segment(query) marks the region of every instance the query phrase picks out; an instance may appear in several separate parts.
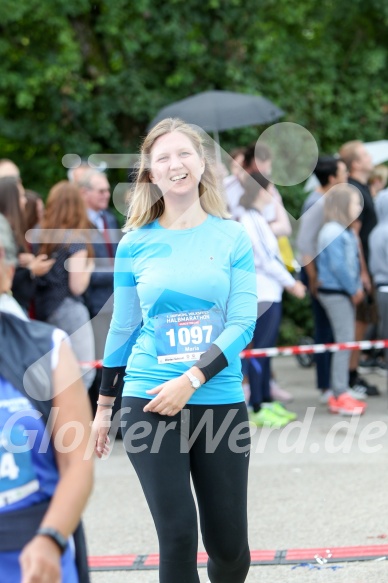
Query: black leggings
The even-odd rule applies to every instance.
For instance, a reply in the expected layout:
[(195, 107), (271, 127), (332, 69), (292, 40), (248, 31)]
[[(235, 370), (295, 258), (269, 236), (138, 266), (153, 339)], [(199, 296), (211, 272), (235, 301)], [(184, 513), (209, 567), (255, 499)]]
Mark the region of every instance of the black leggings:
[(199, 583), (197, 564), (198, 532), (196, 508), (190, 482), (192, 478), (198, 504), (202, 537), (208, 557), (208, 573), (211, 583), (244, 583), (251, 563), (247, 535), (247, 483), (250, 447), (250, 438), (246, 407), (244, 403), (212, 406), (191, 405), (172, 418), (154, 413), (144, 413), (143, 408), (149, 400), (125, 396), (122, 401), (122, 428), (126, 450), (139, 478), (155, 523), (160, 547), (159, 583)]

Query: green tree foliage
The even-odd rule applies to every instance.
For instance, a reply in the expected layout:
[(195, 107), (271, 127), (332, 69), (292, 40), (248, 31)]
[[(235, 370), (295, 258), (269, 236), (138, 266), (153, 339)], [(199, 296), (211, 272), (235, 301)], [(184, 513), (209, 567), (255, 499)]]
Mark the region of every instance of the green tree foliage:
[[(67, 153), (81, 154), (135, 152), (148, 123), (162, 106), (204, 90), (219, 89), (261, 94), (272, 100), (286, 112), (285, 120), (301, 124), (313, 133), (321, 152), (335, 151), (341, 143), (350, 139), (375, 140), (385, 137), (388, 120), (388, 97), (386, 84), (388, 5), (386, 0), (172, 0), (167, 2), (156, 0), (2, 0), (0, 4), (0, 157), (13, 158), (21, 168), (25, 184), (45, 195), (52, 184), (63, 177), (62, 156)], [(245, 128), (222, 133), (222, 146), (227, 149), (254, 141), (264, 128)], [(281, 188), (288, 210), (296, 216), (301, 209), (302, 187)]]
[[(367, 140), (384, 137), (388, 118), (388, 97), (386, 89), (388, 4), (383, 0), (281, 0), (137, 0), (45, 0), (1, 0), (0, 9), (0, 154), (17, 160), (30, 184), (42, 190), (63, 175), (61, 160), (63, 153), (123, 152), (136, 148), (148, 122), (163, 105), (200, 91), (214, 88), (264, 94), (285, 110), (287, 120), (302, 124), (313, 133), (321, 149), (330, 151), (346, 140), (356, 137)], [(223, 144), (228, 147), (256, 137), (258, 128), (223, 135)]]

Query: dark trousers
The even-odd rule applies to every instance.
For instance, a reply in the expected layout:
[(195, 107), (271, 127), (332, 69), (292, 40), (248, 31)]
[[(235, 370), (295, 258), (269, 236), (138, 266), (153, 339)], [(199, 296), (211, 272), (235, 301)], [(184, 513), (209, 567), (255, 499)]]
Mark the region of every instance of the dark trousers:
[[(102, 360), (103, 358), (105, 345), (112, 315), (110, 312), (101, 312), (92, 317), (91, 320), (95, 343), (95, 350), (96, 360)], [(96, 370), (96, 374), (94, 381), (89, 390), (89, 396), (93, 412), (93, 416), (95, 415), (97, 408), (96, 404), (99, 396), (99, 391), (101, 384), (102, 369), (98, 368)], [(120, 398), (116, 398), (113, 416), (118, 411)]]
[[(275, 346), (277, 340), (282, 314), (282, 306), (281, 302), (260, 302), (258, 305), (258, 317), (253, 338), (253, 348), (265, 348)], [(271, 376), (270, 367), (270, 358), (268, 357), (250, 359), (248, 372), (251, 392), (250, 403), (256, 411), (262, 402), (270, 402), (270, 380)]]
[[(388, 293), (377, 290), (376, 296), (378, 308), (379, 318), (379, 337), (384, 340), (388, 339)], [(386, 364), (388, 365), (388, 349), (384, 350)]]
[[(124, 446), (142, 485), (157, 531), (160, 548), (159, 583), (200, 583), (197, 568), (198, 530), (196, 508), (190, 480), (192, 479), (197, 499), (203, 543), (208, 554), (208, 573), (211, 583), (244, 583), (251, 563), (247, 535), (247, 484), (250, 444), (249, 427), (245, 403), (206, 406), (198, 405), (186, 406), (182, 412), (172, 417), (162, 416), (155, 413), (144, 413), (143, 409), (148, 400), (132, 397), (122, 397), (122, 431), (124, 435)], [(236, 432), (240, 432), (241, 437), (237, 442), (239, 450), (234, 447)], [(212, 436), (222, 436), (218, 443), (212, 440)]]
[[(311, 297), (314, 326), (314, 342), (317, 344), (330, 343), (334, 342), (334, 339), (331, 325), (326, 312), (318, 299)], [(325, 353), (315, 354), (316, 372), (316, 376), (317, 388), (321, 390), (325, 390), (330, 388), (332, 353), (326, 351)]]

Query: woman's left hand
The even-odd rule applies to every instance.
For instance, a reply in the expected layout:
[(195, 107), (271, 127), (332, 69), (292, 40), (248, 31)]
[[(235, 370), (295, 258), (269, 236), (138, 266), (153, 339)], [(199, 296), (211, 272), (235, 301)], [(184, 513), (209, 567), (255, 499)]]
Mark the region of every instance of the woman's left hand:
[(190, 382), (186, 375), (182, 375), (174, 379), (166, 382), (158, 386), (151, 390), (145, 391), (150, 395), (158, 395), (153, 399), (144, 407), (144, 412), (151, 412), (169, 416), (175, 415), (181, 411), (195, 391), (192, 387)]

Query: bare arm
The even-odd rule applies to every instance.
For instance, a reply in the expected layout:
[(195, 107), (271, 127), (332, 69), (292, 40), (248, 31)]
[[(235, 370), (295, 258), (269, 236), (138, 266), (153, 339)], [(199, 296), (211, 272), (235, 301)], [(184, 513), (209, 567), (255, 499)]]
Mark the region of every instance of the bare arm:
[(353, 222), (351, 226), (353, 230), (357, 236), (358, 237), (362, 226), (362, 222), (359, 220), (357, 220)]
[[(92, 489), (93, 477), (93, 461), (89, 450), (91, 413), (87, 394), (80, 378), (79, 368), (72, 351), (66, 342), (62, 342), (59, 354), (59, 363), (54, 372), (54, 392), (53, 407), (57, 414), (54, 417), (53, 434), (52, 438), (60, 476), (58, 484), (48, 509), (40, 526), (53, 528), (67, 538), (74, 532), (80, 520), (81, 514)], [(22, 572), (22, 583), (42, 583), (46, 581), (53, 583), (60, 583), (60, 553), (56, 543), (46, 536), (35, 536), (24, 549), (20, 557)], [(64, 427), (70, 427), (65, 432)]]
[(317, 273), (316, 267), (314, 261), (312, 257), (305, 254), (302, 259), (305, 271), (307, 275), (308, 279), (308, 285), (310, 292), (313, 297), (316, 297), (318, 288)]
[(87, 250), (80, 250), (73, 254), (68, 260), (66, 266), (69, 272), (69, 288), (73, 295), (78, 296), (84, 293), (89, 285), (91, 274), (94, 268), (94, 261), (87, 257)]
[(288, 292), (295, 297), (299, 299), (304, 299), (304, 298), (306, 294), (306, 288), (304, 284), (300, 281), (296, 280), (293, 286), (287, 287), (285, 288), (287, 292)]
[(288, 216), (287, 212), (281, 200), (279, 201), (275, 199), (274, 201), (276, 217), (274, 221), (270, 222), (269, 225), (276, 237), (287, 236), (287, 237), (291, 236), (292, 232), (292, 228)]
[(359, 231), (361, 227), (361, 221), (356, 221), (352, 224), (352, 228), (355, 233), (357, 239), (359, 260), (360, 262), (360, 274), (363, 286), (365, 290), (368, 294), (371, 292), (372, 288), (371, 278), (370, 277), (364, 254), (363, 249), (359, 235)]

